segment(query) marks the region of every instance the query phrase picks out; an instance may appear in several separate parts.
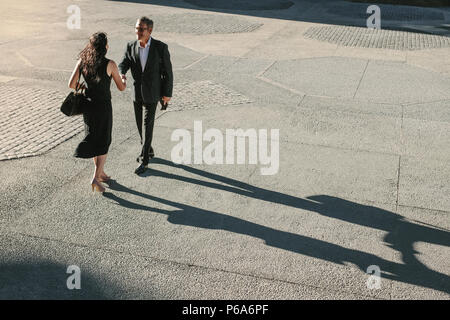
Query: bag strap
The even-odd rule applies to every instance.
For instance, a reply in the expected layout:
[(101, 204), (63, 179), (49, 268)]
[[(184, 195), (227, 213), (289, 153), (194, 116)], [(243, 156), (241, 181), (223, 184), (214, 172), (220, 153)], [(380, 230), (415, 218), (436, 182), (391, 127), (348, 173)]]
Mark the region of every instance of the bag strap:
[(83, 79), (83, 81), (80, 85), (80, 79), (82, 76), (82, 67), (80, 62), (79, 72), (79, 76), (77, 80), (76, 85), (75, 92), (78, 93), (78, 91), (82, 91), (85, 89), (80, 89), (81, 87), (85, 82)]

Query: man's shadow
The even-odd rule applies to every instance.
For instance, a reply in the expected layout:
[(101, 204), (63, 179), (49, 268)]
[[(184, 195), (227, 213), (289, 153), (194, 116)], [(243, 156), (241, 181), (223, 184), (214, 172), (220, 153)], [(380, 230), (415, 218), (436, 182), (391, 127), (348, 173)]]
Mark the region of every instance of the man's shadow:
[(217, 181), (217, 183), (151, 169), (147, 171), (146, 176), (158, 176), (234, 193), (263, 201), (271, 202), (317, 213), (327, 217), (388, 232), (383, 240), (390, 247), (401, 253), (403, 263), (392, 262), (363, 251), (349, 249), (328, 242), (292, 233), (274, 229), (238, 218), (161, 198), (130, 189), (115, 181), (111, 181), (110, 189), (131, 194), (177, 208), (177, 210), (167, 210), (151, 207), (128, 201), (111, 193), (105, 192), (104, 196), (113, 200), (125, 207), (132, 209), (146, 210), (168, 215), (168, 221), (175, 224), (186, 225), (209, 229), (220, 229), (247, 235), (264, 240), (267, 245), (331, 262), (341, 264), (345, 262), (357, 265), (364, 273), (369, 265), (376, 265), (380, 267), (382, 278), (390, 279), (450, 293), (450, 279), (448, 275), (430, 269), (415, 257), (414, 243), (421, 242), (445, 246), (450, 246), (450, 232), (436, 227), (417, 224), (406, 220), (401, 215), (376, 207), (364, 205), (327, 195), (320, 195), (304, 198), (300, 198), (254, 186), (246, 183), (184, 165), (178, 164), (159, 158), (153, 158), (152, 163), (161, 164), (181, 169), (199, 176)]

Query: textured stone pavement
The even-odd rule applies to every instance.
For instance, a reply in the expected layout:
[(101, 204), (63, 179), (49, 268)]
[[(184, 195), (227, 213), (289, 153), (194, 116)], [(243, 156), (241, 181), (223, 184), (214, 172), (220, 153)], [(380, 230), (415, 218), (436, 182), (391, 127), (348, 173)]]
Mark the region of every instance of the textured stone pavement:
[[(449, 299), (450, 293), (450, 147), (450, 51), (444, 25), (449, 23), (449, 9), (406, 9), (402, 12), (386, 6), (386, 28), (368, 37), (361, 5), (339, 1), (285, 1), (280, 9), (278, 1), (246, 1), (241, 10), (231, 9), (233, 2), (213, 1), (186, 1), (80, 1), (2, 2), (0, 13), (0, 127), (0, 298), (129, 299)], [(144, 13), (155, 19), (154, 37), (168, 43), (174, 67), (175, 82), (173, 102), (166, 112), (158, 111), (154, 137), (155, 157), (148, 172), (140, 177), (134, 174), (139, 142), (132, 109), (130, 88), (120, 93), (112, 85), (114, 117), (113, 140), (105, 170), (115, 178), (103, 196), (91, 193), (89, 183), (93, 168), (91, 161), (71, 157), (82, 136), (82, 117), (68, 118), (59, 113), (59, 105), (68, 92), (67, 83), (78, 53), (91, 33), (101, 30), (108, 32), (110, 50), (107, 57), (119, 62), (125, 43), (133, 38), (133, 20)], [(194, 121), (202, 121), (203, 129), (216, 128), (225, 134), (226, 129), (279, 129), (279, 172), (271, 176), (261, 175), (259, 164), (219, 165), (196, 164), (176, 165), (171, 162), (172, 131), (182, 128), (194, 135)], [(73, 3), (81, 7), (81, 30), (66, 29), (67, 7)], [(67, 269), (72, 264), (81, 269), (81, 290), (67, 290)], [(381, 288), (369, 289), (367, 267), (374, 265), (381, 269)], [(322, 31), (341, 32), (339, 37), (326, 38)], [(413, 29), (430, 30), (435, 34), (406, 32)]]
[(45, 89), (21, 88), (6, 85), (0, 87), (0, 95), (2, 99), (0, 106), (2, 113), (0, 123), (2, 127), (0, 160), (11, 159), (38, 155), (51, 149), (80, 132), (83, 127), (82, 117), (67, 118), (56, 107), (65, 98), (59, 91), (50, 91)]

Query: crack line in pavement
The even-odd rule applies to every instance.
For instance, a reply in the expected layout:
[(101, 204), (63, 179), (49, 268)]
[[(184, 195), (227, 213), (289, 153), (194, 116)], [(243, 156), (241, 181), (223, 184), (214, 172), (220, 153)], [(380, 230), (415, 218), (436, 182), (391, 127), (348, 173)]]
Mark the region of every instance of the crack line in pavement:
[(305, 94), (301, 99), (299, 103), (296, 105), (299, 107), (301, 107), (302, 102), (304, 101), (307, 95)]
[(16, 56), (21, 60), (29, 67), (34, 67), (34, 65), (24, 56), (18, 51), (15, 51)]
[(396, 201), (396, 211), (394, 212), (398, 213), (399, 199), (399, 194), (400, 176), (401, 158), (401, 154), (398, 159), (398, 168), (397, 183), (396, 192), (397, 190)]
[(401, 121), (400, 132), (400, 146), (398, 164), (397, 186), (396, 208), (396, 213), (398, 213), (399, 201), (399, 192), (400, 180), (401, 160), (402, 154), (402, 150), (404, 146), (403, 124), (404, 122), (403, 117), (404, 119), (404, 107), (405, 106), (401, 105), (401, 116), (400, 123)]
[(355, 99), (355, 97), (358, 91), (364, 77), (369, 63), (371, 61), (369, 60), (368, 59), (364, 70), (360, 80), (353, 96), (353, 99)]
[[(395, 214), (399, 214), (398, 210), (399, 208), (399, 196), (400, 176), (401, 164), (402, 150), (404, 145), (403, 124), (404, 111), (404, 107), (405, 106), (401, 105), (401, 115), (400, 124), (401, 122), (400, 131), (400, 151), (399, 149), (400, 154), (398, 160), (397, 184), (396, 188), (397, 190), (396, 201), (396, 205)], [(392, 301), (393, 289), (393, 284), (391, 281), (390, 286), (390, 297)]]
[(301, 95), (306, 95), (306, 93), (298, 91), (294, 89), (288, 87), (284, 85), (267, 78), (263, 76), (257, 76), (256, 78), (272, 85), (286, 90), (297, 95), (303, 96)]
[[(259, 43), (258, 43), (240, 56), (242, 58), (248, 58), (248, 55), (253, 51), (258, 48), (262, 46), (264, 47), (268, 43), (274, 38), (278, 36), (282, 30), (283, 30), (289, 27), (289, 22), (278, 19), (277, 18), (277, 22), (283, 24), (278, 30), (273, 31), (273, 32), (270, 36), (266, 37), (263, 38), (265, 39), (258, 39)], [(263, 26), (266, 25), (262, 19)], [(273, 19), (268, 19), (271, 20)]]
[(247, 180), (248, 184), (250, 184), (250, 180), (251, 178), (257, 170), (258, 169), (257, 165), (255, 168), (248, 177)]
[(204, 56), (190, 64), (178, 70), (187, 70), (193, 66), (197, 64), (203, 60), (209, 57), (211, 55), (209, 54), (208, 54)]
[(336, 96), (332, 96), (320, 95), (308, 93), (307, 96), (311, 97), (320, 98), (324, 98), (332, 100), (344, 101), (357, 102), (365, 102), (373, 104), (380, 105), (399, 106), (400, 104), (401, 103), (376, 101), (364, 98), (352, 98)]
[(411, 103), (404, 103), (401, 105), (406, 106), (410, 106), (426, 104), (434, 103), (445, 102), (449, 102), (450, 100), (450, 99), (447, 98), (447, 99), (434, 100), (430, 101), (415, 102)]
[(399, 207), (408, 208), (413, 209), (426, 210), (434, 211), (440, 214), (450, 214), (450, 211), (448, 211), (440, 209), (427, 208), (415, 206), (403, 205), (400, 204)]
[(267, 70), (271, 68), (277, 61), (278, 60), (275, 60), (273, 61), (262, 71), (256, 75), (257, 79), (258, 77), (262, 77), (265, 72), (267, 72)]
[(414, 222), (424, 225), (435, 228), (436, 229), (438, 229), (442, 231), (450, 231), (450, 229), (448, 229), (441, 227), (437, 226), (427, 223), (417, 220), (413, 219), (405, 218), (405, 220), (413, 221)]

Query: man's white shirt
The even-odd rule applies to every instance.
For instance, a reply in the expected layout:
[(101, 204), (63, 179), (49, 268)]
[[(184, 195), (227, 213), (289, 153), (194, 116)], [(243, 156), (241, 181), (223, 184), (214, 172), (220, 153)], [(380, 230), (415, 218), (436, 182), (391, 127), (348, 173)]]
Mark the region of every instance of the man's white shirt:
[(139, 53), (141, 65), (142, 67), (142, 71), (144, 71), (148, 56), (150, 47), (151, 40), (152, 38), (150, 37), (144, 48), (141, 45), (139, 41)]

